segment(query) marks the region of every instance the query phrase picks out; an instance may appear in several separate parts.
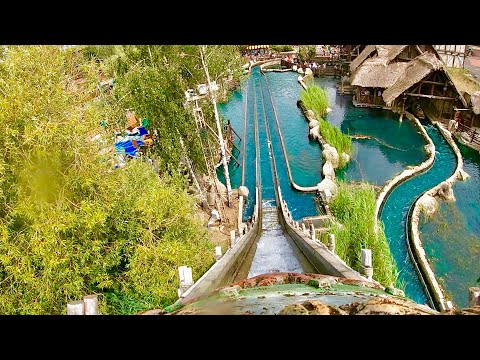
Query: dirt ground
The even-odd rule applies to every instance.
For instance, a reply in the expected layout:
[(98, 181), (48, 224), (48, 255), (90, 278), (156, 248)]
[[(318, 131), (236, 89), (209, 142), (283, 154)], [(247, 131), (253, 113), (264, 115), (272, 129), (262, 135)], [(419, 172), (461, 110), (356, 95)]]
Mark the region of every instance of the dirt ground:
[[(208, 230), (212, 243), (216, 246), (222, 246), (222, 254), (226, 252), (230, 246), (230, 230), (237, 230), (236, 235), (238, 236), (237, 224), (239, 199), (238, 195), (236, 191), (232, 192), (230, 208), (225, 200), (224, 206), (225, 212), (225, 216), (222, 220), (220, 224), (218, 222), (211, 226)], [(210, 213), (211, 209), (201, 210), (201, 215), (205, 228), (207, 225), (208, 221), (210, 217)]]

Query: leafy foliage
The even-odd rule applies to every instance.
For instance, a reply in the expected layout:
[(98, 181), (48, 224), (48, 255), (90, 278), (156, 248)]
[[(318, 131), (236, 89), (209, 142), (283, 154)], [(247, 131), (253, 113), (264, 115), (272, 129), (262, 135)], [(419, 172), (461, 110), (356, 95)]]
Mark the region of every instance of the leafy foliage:
[(270, 47), (272, 51), (277, 52), (283, 52), (294, 51), (293, 46), (289, 45), (271, 45)]
[[(152, 51), (153, 65), (144, 65), (151, 58), (147, 47), (115, 47), (105, 63), (96, 61), (97, 57), (74, 48), (62, 50), (57, 46), (10, 46), (0, 68), (0, 120), (4, 126), (4, 133), (0, 140), (0, 148), (4, 156), (0, 162), (0, 314), (65, 314), (67, 301), (80, 299), (88, 293), (99, 294), (100, 312), (104, 314), (129, 313), (148, 308), (164, 306), (175, 300), (178, 285), (177, 266), (191, 265), (195, 279), (199, 278), (214, 262), (213, 247), (195, 214), (195, 205), (192, 198), (186, 193), (183, 181), (174, 171), (159, 178), (149, 163), (141, 158), (130, 162), (120, 171), (114, 171), (107, 155), (100, 155), (100, 150), (113, 144), (112, 129), (123, 127), (125, 106), (131, 106), (141, 116), (147, 116), (160, 134), (160, 143), (153, 153), (166, 169), (170, 157), (178, 159), (178, 144), (174, 142), (174, 125), (187, 139), (192, 128), (188, 123), (188, 116), (181, 106), (182, 91), (176, 71), (160, 68), (161, 52)], [(99, 72), (108, 73), (114, 64), (118, 65), (116, 98), (100, 93), (97, 88)], [(100, 120), (108, 120), (107, 128), (100, 126)], [(100, 140), (92, 141), (94, 135), (100, 135)]]
[(315, 45), (302, 45), (300, 46), (299, 47), (299, 55), (302, 61), (309, 61), (314, 59), (316, 54), (316, 49)]
[(367, 183), (354, 184), (350, 184), (343, 182), (339, 182), (339, 189), (338, 193), (330, 205), (332, 213), (343, 226), (335, 228), (333, 233), (336, 235), (336, 246), (335, 251), (348, 265), (357, 270), (361, 269), (361, 248), (367, 248), (372, 250), (372, 263), (374, 270), (374, 278), (384, 286), (397, 285), (398, 271), (387, 242), (382, 223), (378, 223), (378, 231), (375, 233), (375, 192), (373, 186)]

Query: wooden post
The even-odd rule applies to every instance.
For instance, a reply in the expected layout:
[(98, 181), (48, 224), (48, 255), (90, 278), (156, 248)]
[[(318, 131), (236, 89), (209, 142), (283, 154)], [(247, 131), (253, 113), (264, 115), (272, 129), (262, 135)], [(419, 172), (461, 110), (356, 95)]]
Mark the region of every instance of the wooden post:
[(335, 235), (333, 234), (328, 234), (329, 239), (328, 246), (328, 247), (330, 251), (335, 252)]
[(215, 252), (216, 260), (219, 261), (222, 257), (222, 253), (221, 246), (216, 246), (215, 248)]
[(361, 266), (362, 272), (368, 279), (370, 282), (372, 279), (373, 274), (372, 259), (372, 254), (370, 249), (362, 249), (361, 252)]
[(86, 295), (88, 296), (84, 296), (83, 300), (85, 309), (85, 315), (98, 315), (98, 299), (97, 295)]
[(79, 301), (75, 301), (69, 302), (67, 304), (67, 315), (84, 315), (84, 311), (85, 305), (83, 300), (77, 300)]
[(312, 240), (316, 240), (315, 231), (314, 225), (312, 224), (310, 224), (310, 232), (311, 238)]

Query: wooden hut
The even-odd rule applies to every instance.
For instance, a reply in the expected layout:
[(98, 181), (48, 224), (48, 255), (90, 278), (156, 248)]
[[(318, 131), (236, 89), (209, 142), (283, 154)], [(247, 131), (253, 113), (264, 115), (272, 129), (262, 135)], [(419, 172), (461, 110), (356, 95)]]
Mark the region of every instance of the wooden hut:
[(454, 112), (454, 107), (466, 107), (467, 103), (450, 78), (440, 57), (431, 45), (369, 45), (350, 63), (351, 83), (356, 87), (353, 101), (356, 106), (387, 108), (401, 112), (410, 107), (419, 106), (433, 120), (447, 121), (453, 118)]
[(353, 101), (355, 106), (370, 107), (390, 108), (383, 99), (383, 92), (394, 84), (399, 77), (405, 70), (410, 60), (422, 53), (421, 50), (411, 45), (368, 45), (364, 49), (350, 64), (351, 84), (356, 87)]

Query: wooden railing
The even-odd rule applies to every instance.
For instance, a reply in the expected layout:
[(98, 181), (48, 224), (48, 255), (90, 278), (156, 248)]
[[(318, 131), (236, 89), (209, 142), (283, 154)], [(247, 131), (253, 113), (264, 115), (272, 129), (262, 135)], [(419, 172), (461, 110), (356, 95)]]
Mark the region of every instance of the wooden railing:
[(479, 132), (474, 128), (469, 127), (460, 123), (459, 122), (456, 132), (463, 132), (467, 134), (469, 136), (465, 139), (471, 144), (474, 144), (478, 146), (480, 146), (480, 132)]

